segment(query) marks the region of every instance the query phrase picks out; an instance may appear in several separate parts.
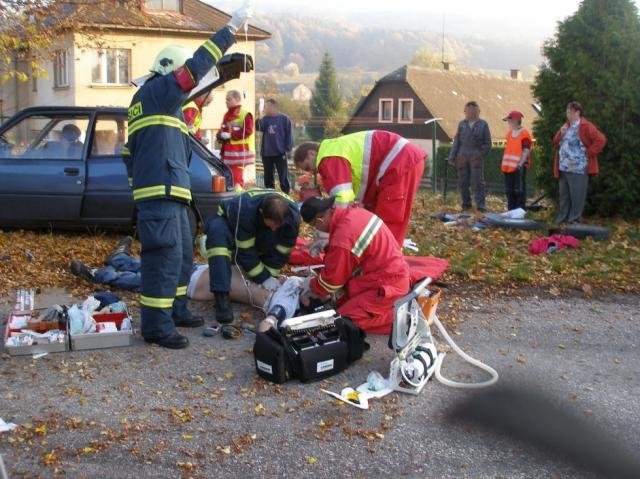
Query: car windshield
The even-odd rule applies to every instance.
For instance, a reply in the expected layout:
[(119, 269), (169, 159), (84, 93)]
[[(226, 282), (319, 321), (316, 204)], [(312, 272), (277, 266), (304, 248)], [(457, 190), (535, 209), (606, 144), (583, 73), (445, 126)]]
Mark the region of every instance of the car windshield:
[(0, 144), (0, 155), (5, 158), (76, 159), (81, 159), (89, 121), (87, 115), (33, 115), (23, 119), (19, 122), (3, 132)]

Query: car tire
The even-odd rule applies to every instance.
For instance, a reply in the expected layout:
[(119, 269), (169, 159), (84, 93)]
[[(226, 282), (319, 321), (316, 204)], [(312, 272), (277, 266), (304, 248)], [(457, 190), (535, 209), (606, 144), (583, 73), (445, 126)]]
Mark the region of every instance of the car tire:
[(584, 239), (590, 236), (595, 241), (604, 241), (610, 239), (610, 230), (606, 227), (596, 225), (575, 223), (564, 226), (561, 234), (570, 235), (578, 239)]
[(519, 219), (501, 218), (493, 216), (485, 216), (486, 220), (490, 226), (506, 229), (513, 229), (534, 231), (547, 229), (547, 223), (543, 221), (539, 221), (528, 219)]

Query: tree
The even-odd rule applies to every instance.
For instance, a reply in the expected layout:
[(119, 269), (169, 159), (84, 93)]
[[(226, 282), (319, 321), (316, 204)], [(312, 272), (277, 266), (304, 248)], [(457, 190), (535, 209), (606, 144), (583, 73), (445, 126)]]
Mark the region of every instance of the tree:
[(315, 90), (310, 101), (310, 106), (311, 118), (307, 130), (309, 135), (312, 139), (319, 140), (325, 137), (327, 133), (336, 134), (336, 124), (343, 115), (343, 100), (338, 85), (335, 68), (331, 56), (326, 51), (319, 69), (318, 76), (315, 82)]
[(640, 21), (637, 10), (631, 0), (584, 0), (575, 14), (560, 23), (555, 37), (545, 42), (543, 52), (546, 59), (536, 78), (533, 91), (543, 113), (533, 127), (537, 143), (535, 157), (537, 166), (536, 171), (538, 184), (552, 198), (557, 198), (557, 184), (552, 175), (554, 151), (551, 141), (553, 136), (565, 120), (565, 105), (572, 100), (580, 101), (585, 109), (585, 113), (607, 136), (609, 143), (599, 158), (600, 175), (590, 180), (587, 211), (603, 215), (620, 214), (626, 216), (640, 216), (640, 92), (636, 81), (640, 76)]
[(144, 14), (140, 7), (140, 0), (91, 0), (0, 0), (0, 69), (3, 73), (0, 77), (0, 85), (10, 79), (15, 78), (25, 82), (29, 76), (46, 76), (45, 63), (51, 59), (56, 42), (69, 33), (77, 34), (76, 40), (82, 42), (81, 46), (93, 46), (100, 47), (100, 35), (114, 25), (121, 27), (132, 25), (139, 26), (149, 26), (157, 23), (153, 16)]
[(430, 47), (424, 47), (417, 50), (414, 54), (410, 62), (411, 65), (420, 67), (431, 68), (442, 68), (442, 61), (441, 54), (435, 53)]

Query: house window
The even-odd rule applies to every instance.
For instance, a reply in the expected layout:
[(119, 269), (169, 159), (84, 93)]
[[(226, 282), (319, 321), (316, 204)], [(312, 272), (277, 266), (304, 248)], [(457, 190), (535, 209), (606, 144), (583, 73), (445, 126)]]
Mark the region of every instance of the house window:
[(401, 123), (413, 123), (413, 99), (400, 99), (399, 101), (398, 122)]
[(393, 123), (393, 99), (379, 99), (379, 123)]
[(182, 2), (181, 0), (144, 0), (144, 5), (147, 10), (153, 10), (172, 11), (181, 12)]
[(54, 59), (53, 63), (54, 67), (54, 87), (67, 87), (69, 84), (68, 79), (67, 56), (67, 50), (57, 50), (54, 54)]
[(94, 50), (92, 61), (92, 84), (119, 85), (128, 85), (130, 81), (130, 50), (126, 49), (106, 49), (102, 50)]

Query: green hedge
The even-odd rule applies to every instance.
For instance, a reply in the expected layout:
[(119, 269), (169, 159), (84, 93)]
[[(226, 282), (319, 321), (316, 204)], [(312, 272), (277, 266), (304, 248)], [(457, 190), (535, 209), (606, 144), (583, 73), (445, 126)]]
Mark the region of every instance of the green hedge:
[[(499, 194), (504, 194), (504, 176), (500, 169), (504, 148), (500, 147), (493, 147), (485, 159), (484, 168), (484, 173), (487, 193)], [(449, 165), (447, 161), (451, 150), (451, 145), (443, 145), (438, 148), (436, 156), (437, 163), (436, 166), (436, 183), (438, 192), (442, 192), (444, 187), (445, 170), (446, 168), (448, 191), (455, 193), (457, 186), (457, 169), (453, 166)], [(534, 194), (535, 184), (533, 170), (528, 172), (527, 177), (527, 192), (530, 197)], [(427, 175), (431, 175), (430, 171)]]

